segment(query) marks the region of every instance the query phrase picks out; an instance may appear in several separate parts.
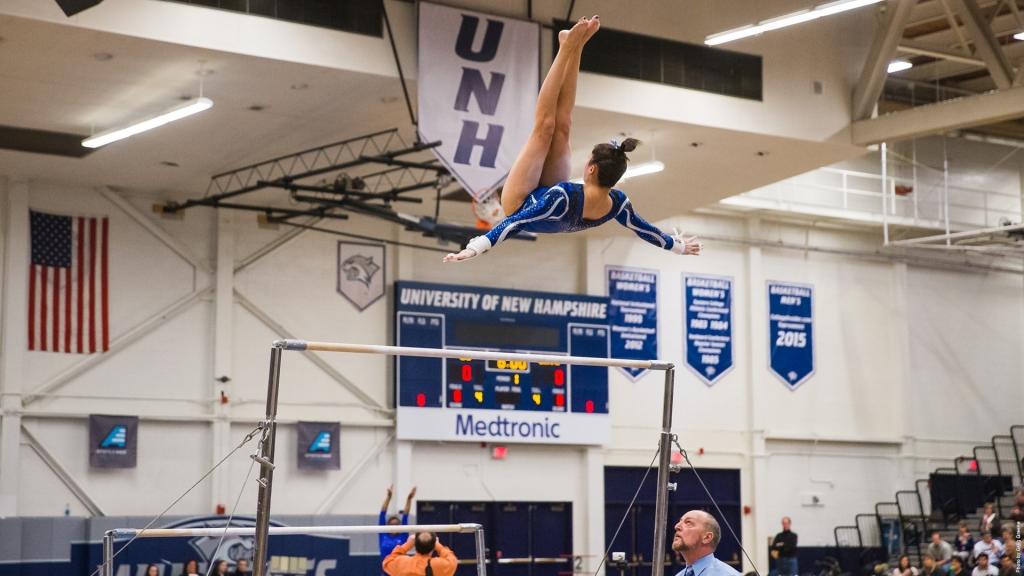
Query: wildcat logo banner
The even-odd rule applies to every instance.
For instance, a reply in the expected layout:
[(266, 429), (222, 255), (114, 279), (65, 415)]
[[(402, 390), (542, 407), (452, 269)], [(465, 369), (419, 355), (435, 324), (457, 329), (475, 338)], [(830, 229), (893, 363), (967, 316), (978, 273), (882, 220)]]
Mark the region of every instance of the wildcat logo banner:
[(132, 416), (100, 415), (89, 415), (89, 432), (90, 466), (102, 468), (135, 468), (137, 463), (137, 445), (138, 417)]
[(338, 260), (337, 291), (348, 300), (360, 311), (364, 310), (384, 295), (386, 283), (385, 260), (385, 245), (338, 241)]
[(540, 28), (538, 24), (419, 2), (419, 56), (418, 91), (419, 131), (423, 142), (442, 141), (441, 145), (433, 149), (437, 157), (472, 196), (479, 201), (485, 198), (503, 182), (532, 129), (535, 103), (539, 87), (539, 50)]
[(299, 421), (297, 425), (298, 447), (297, 445), (298, 465), (299, 469), (340, 469), (340, 423), (334, 422), (305, 422)]

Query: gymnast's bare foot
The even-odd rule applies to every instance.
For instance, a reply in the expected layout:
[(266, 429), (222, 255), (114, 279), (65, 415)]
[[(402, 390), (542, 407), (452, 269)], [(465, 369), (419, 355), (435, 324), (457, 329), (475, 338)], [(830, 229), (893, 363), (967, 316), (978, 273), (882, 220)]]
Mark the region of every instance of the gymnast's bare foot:
[(600, 20), (599, 15), (595, 15), (587, 21), (587, 32), (584, 38), (583, 43), (587, 42), (599, 30), (600, 26)]

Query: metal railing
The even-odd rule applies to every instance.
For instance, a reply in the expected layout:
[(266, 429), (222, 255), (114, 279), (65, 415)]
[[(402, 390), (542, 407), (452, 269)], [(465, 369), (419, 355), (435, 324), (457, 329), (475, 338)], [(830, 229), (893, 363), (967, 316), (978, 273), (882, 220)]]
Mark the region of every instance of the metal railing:
[(759, 207), (771, 209), (766, 203), (776, 203), (774, 209), (815, 213), (825, 216), (882, 222), (885, 217), (890, 223), (945, 230), (947, 217), (952, 229), (970, 229), (1000, 225), (1003, 218), (1018, 223), (1023, 216), (1020, 195), (948, 184), (943, 178), (928, 179), (888, 176), (883, 180), (881, 174), (825, 167), (721, 201), (727, 205), (752, 205), (760, 203)]

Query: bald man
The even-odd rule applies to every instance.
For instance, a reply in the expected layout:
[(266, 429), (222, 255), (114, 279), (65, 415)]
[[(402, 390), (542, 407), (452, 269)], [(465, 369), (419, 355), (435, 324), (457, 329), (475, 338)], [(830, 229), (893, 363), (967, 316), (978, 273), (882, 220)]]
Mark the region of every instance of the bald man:
[(721, 529), (716, 519), (706, 512), (699, 510), (691, 510), (683, 515), (675, 526), (675, 532), (672, 544), (672, 549), (682, 555), (688, 566), (676, 576), (739, 576), (739, 572), (727, 564), (714, 557), (714, 552), (721, 539)]

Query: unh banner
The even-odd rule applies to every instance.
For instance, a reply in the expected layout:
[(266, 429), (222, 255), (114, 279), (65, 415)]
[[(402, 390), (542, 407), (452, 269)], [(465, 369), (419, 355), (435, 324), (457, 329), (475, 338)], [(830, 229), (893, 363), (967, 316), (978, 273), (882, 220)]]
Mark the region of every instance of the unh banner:
[(686, 337), (685, 352), (687, 365), (707, 386), (711, 386), (733, 367), (732, 336), (732, 278), (728, 277), (683, 274)]
[(297, 448), (298, 460), (298, 468), (303, 469), (340, 469), (340, 451), (339, 447), (340, 435), (340, 424), (336, 422), (305, 422), (299, 421), (297, 425), (297, 432), (298, 444)]
[(768, 281), (768, 297), (770, 357), (770, 370), (792, 390), (804, 383), (815, 371), (814, 335), (813, 324), (813, 285)]
[(89, 415), (90, 466), (102, 468), (135, 468), (137, 461), (137, 447), (138, 417), (132, 416), (100, 415)]
[(433, 151), (471, 195), (478, 200), (487, 196), (503, 182), (515, 159), (531, 132), (539, 83), (539, 50), (540, 28), (537, 24), (420, 2), (419, 7), (419, 53), (418, 89), (419, 135), (425, 142), (442, 141)]
[[(612, 334), (611, 345), (611, 355), (615, 358), (635, 360), (652, 360), (658, 357), (657, 310), (657, 296), (658, 272), (654, 270), (607, 266), (607, 292), (610, 300), (608, 316)], [(634, 382), (647, 373), (647, 369), (627, 368), (619, 368)]]

